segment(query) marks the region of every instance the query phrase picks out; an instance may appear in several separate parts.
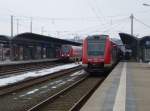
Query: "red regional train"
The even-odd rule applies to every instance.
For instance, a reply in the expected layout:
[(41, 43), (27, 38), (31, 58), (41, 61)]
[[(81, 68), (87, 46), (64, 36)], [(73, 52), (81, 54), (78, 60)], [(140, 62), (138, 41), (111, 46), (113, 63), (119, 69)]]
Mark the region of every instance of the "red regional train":
[(121, 51), (117, 45), (118, 44), (116, 44), (112, 41), (108, 35), (95, 35), (93, 36), (88, 36), (83, 42), (82, 58), (82, 62), (84, 69), (88, 72), (94, 72), (105, 71), (111, 69), (113, 65), (115, 65), (120, 58)]
[(79, 46), (66, 45), (62, 45), (61, 47), (60, 54), (60, 59), (66, 61), (80, 61), (82, 56), (82, 48)]

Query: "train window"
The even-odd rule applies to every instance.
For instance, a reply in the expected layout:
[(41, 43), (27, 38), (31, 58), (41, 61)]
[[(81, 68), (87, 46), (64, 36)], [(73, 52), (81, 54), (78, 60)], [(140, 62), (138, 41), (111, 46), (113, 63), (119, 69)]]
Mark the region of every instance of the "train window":
[(65, 46), (63, 47), (62, 48), (62, 52), (64, 53), (68, 53), (70, 50), (70, 48)]
[(95, 56), (104, 55), (104, 52), (105, 46), (104, 42), (88, 42), (88, 55), (91, 56)]
[(88, 55), (91, 56), (103, 56), (104, 55), (105, 43), (107, 35), (94, 35), (96, 36), (92, 36), (88, 37), (87, 42), (88, 40)]

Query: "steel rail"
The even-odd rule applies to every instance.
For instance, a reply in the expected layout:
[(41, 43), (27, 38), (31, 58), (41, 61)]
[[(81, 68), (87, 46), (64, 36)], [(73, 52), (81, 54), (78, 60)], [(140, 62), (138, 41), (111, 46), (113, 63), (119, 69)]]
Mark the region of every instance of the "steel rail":
[(77, 70), (81, 70), (83, 68), (80, 66), (79, 66), (72, 68), (63, 70), (56, 72), (53, 73), (49, 75), (41, 76), (34, 78), (30, 78), (23, 81), (12, 84), (7, 86), (1, 87), (0, 88), (0, 96), (2, 96), (12, 92), (26, 88), (36, 84), (39, 84), (45, 81), (47, 81), (51, 79), (57, 78), (58, 77), (63, 76), (69, 73), (76, 72)]

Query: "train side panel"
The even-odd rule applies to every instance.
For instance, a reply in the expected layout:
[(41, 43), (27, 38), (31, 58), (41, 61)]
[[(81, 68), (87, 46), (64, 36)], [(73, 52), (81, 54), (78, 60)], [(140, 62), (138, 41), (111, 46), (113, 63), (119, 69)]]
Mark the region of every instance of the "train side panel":
[(105, 42), (106, 46), (105, 44), (105, 50), (104, 63), (104, 67), (110, 67), (112, 63), (111, 60), (112, 62), (112, 57), (111, 52), (112, 46), (110, 45), (112, 45), (109, 37), (106, 38), (106, 44)]
[(85, 67), (86, 68), (88, 63), (87, 50), (87, 40), (86, 38), (83, 42), (82, 53), (82, 61), (83, 67)]

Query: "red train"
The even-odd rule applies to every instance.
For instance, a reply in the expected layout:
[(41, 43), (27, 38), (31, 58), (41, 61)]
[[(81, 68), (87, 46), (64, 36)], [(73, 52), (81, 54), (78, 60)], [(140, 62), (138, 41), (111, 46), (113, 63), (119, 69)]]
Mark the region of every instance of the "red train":
[(82, 61), (83, 66), (85, 69), (85, 70), (89, 72), (102, 71), (110, 69), (113, 65), (117, 63), (117, 62), (120, 58), (121, 51), (119, 47), (112, 41), (108, 35), (96, 35), (92, 36), (88, 36), (83, 42)]
[(60, 54), (60, 58), (63, 60), (69, 61), (67, 60), (74, 61), (80, 61), (82, 56), (82, 48), (79, 46), (66, 45), (62, 45), (61, 47)]

